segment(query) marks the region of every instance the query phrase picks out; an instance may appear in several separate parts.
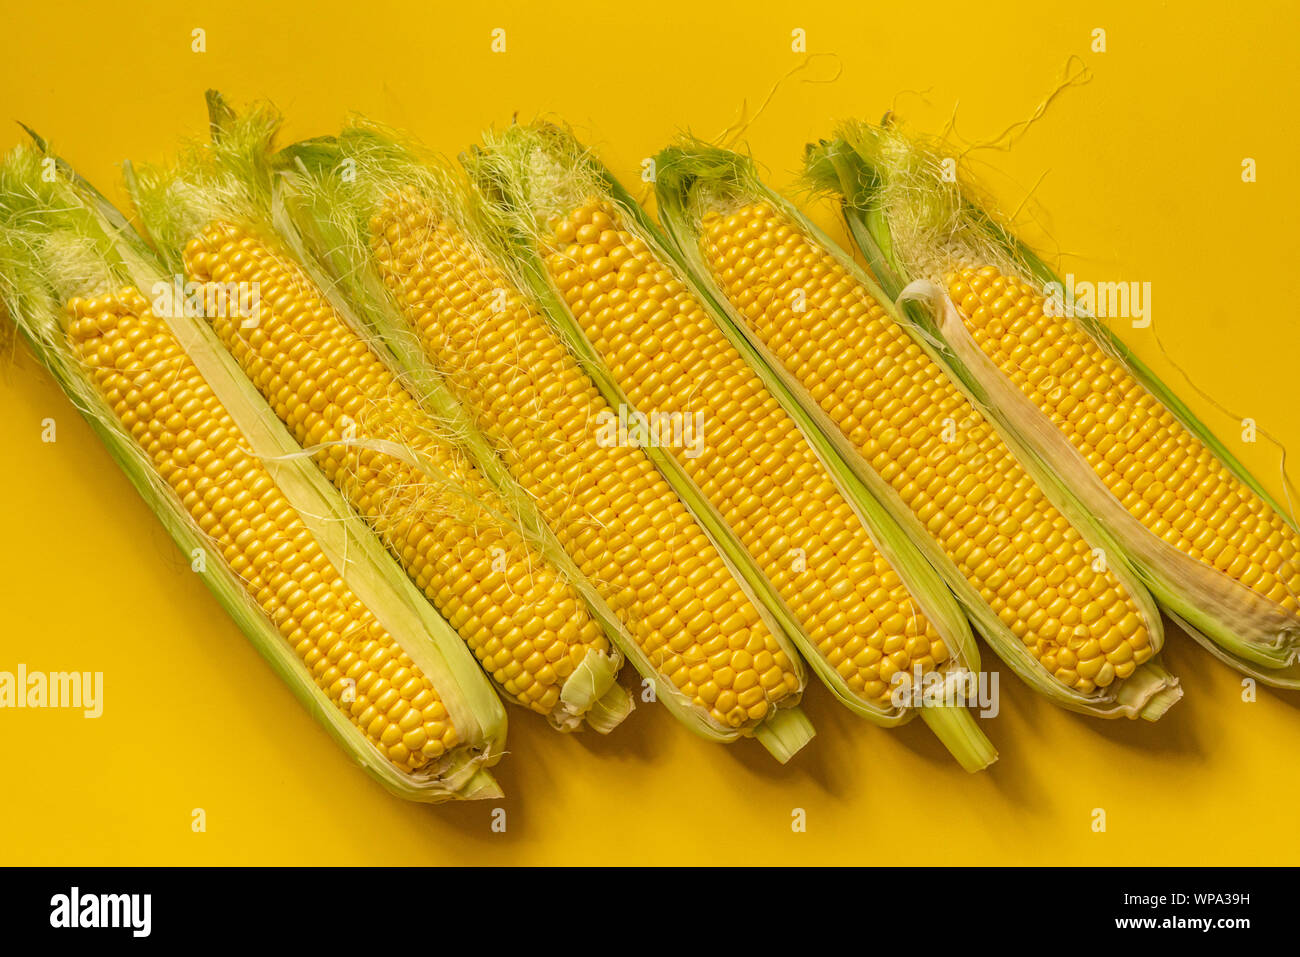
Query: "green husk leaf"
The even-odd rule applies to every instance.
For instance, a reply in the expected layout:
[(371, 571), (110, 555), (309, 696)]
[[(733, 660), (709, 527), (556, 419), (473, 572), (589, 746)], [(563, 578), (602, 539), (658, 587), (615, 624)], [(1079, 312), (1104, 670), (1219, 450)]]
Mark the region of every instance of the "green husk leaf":
[(926, 706), (919, 709), (922, 718), (932, 731), (966, 771), (973, 773), (986, 769), (997, 760), (997, 753), (968, 708), (960, 706)]
[[(890, 305), (890, 300), (852, 258), (795, 206), (761, 182), (751, 161), (737, 154), (692, 143), (686, 147), (661, 153), (658, 165), (660, 211), (683, 256), (724, 309), (731, 323), (779, 378), (848, 469), (857, 478), (900, 531), (895, 533), (927, 560), (998, 655), (1023, 680), (1062, 707), (1102, 717), (1136, 717), (1145, 703), (1122, 700), (1112, 693), (1084, 695), (1066, 687), (1050, 674), (997, 616), (888, 483), (881, 478), (802, 385), (762, 343), (713, 282), (699, 250), (699, 219), (709, 207), (725, 210), (743, 202), (770, 202), (831, 255), (882, 304), (930, 357), (944, 367), (940, 346)], [(1067, 518), (1095, 545), (1108, 542), (1073, 500), (1055, 485), (1047, 469), (1035, 460), (1023, 464)], [(1154, 645), (1159, 648), (1162, 632), (1159, 614), (1130, 568), (1111, 566), (1128, 588), (1146, 617)], [(987, 414), (987, 403), (957, 382), (975, 409)], [(1005, 441), (1009, 435), (998, 421), (989, 419)]]
[(105, 200), (58, 160), (59, 177), (47, 179), (45, 162), (57, 159), (41, 150), (19, 147), (0, 166), (0, 303), (38, 359), (48, 369), (184, 553), (208, 555), (203, 582), (298, 698), (354, 760), (396, 796), (426, 802), (489, 796), (496, 786), (486, 768), (498, 760), (504, 747), (505, 714), (494, 694), (445, 623), (428, 613), (404, 576), (349, 515), (335, 491), (312, 480), (312, 470), (291, 458), (297, 447), (248, 387), (210, 360), (215, 344), (204, 335), (205, 325), (185, 316), (167, 320), (257, 454), (263, 457), (295, 509), (312, 530), (330, 561), (440, 690), (464, 742), (436, 765), (411, 775), (397, 770), (328, 698), (197, 525), (92, 384), (67, 339), (63, 304), (69, 296), (103, 294), (131, 284), (144, 293), (169, 283), (160, 264)]
[[(635, 707), (634, 700), (627, 690), (615, 681), (611, 681), (603, 693), (582, 707), (582, 712), (589, 727), (601, 734), (607, 734), (627, 717)], [(566, 682), (566, 692), (573, 683)], [(610, 658), (606, 657), (602, 661), (609, 662)]]
[[(1162, 606), (1201, 644), (1241, 672), (1278, 687), (1300, 688), (1300, 619), (1216, 569), (1176, 549), (1149, 531), (1120, 504), (1087, 462), (1041, 412), (980, 350), (941, 287), (943, 274), (955, 263), (992, 264), (1005, 274), (1061, 289), (1057, 275), (982, 205), (977, 186), (943, 177), (941, 149), (895, 130), (848, 123), (837, 142), (824, 146), (816, 175), (825, 184), (828, 167), (833, 167), (844, 199), (843, 210), (857, 242), (874, 266), (879, 261), (894, 284), (920, 278), (940, 286), (923, 296), (931, 306), (916, 316), (928, 333), (942, 339), (954, 357), (953, 368), (968, 382), (986, 392), (1014, 430), (1097, 516)], [(1073, 320), (1159, 400), (1245, 484), (1295, 528), (1297, 523), (1193, 413), (1100, 320), (1079, 310)]]
[(753, 735), (779, 763), (785, 764), (815, 736), (816, 730), (801, 708), (789, 707), (775, 711), (772, 716), (757, 726)]

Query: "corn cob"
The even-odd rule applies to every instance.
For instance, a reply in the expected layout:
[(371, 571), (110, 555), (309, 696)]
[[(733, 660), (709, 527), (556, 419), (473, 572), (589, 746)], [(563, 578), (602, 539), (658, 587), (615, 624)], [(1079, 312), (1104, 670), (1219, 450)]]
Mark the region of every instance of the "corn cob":
[(1247, 674), (1279, 687), (1300, 688), (1300, 536), (1295, 522), (1180, 400), (1098, 319), (1044, 294), (1063, 287), (1050, 268), (973, 201), (970, 185), (940, 176), (941, 155), (895, 130), (851, 125), (833, 147), (834, 167), (850, 188), (844, 208), (855, 236), (891, 292), (919, 279), (935, 312), (923, 318), (954, 354), (959, 372), (990, 395), (1024, 439), (1108, 526), (1167, 613), (1213, 654)]
[[(613, 416), (599, 390), (567, 350), (538, 307), (493, 250), (463, 188), (442, 164), (426, 165), (377, 128), (353, 126), (334, 142), (313, 141), (291, 149), (294, 173), (287, 178), (296, 223), (281, 230), (312, 246), (326, 269), (365, 307), (359, 311), (414, 377), (438, 374), (500, 451), (506, 466), (537, 506), (537, 511), (618, 617), (622, 647), (662, 700), (692, 729), (717, 741), (753, 733), (782, 761), (809, 739), (812, 729), (796, 706), (804, 680), (798, 656), (702, 525), (655, 467), (652, 450), (605, 442), (603, 416)], [(344, 168), (355, 171), (350, 183), (338, 179)]]
[(0, 302), (42, 363), (50, 370), (186, 554), (200, 557), (203, 580), (263, 655), (352, 757), (396, 794), (423, 802), (500, 795), (486, 767), (498, 759), (504, 742), (505, 718), (499, 702), (446, 623), (436, 618), (333, 492), (294, 457), (300, 452), (254, 393), (221, 358), (208, 333), (194, 318), (161, 310), (143, 294), (169, 285), (156, 261), (115, 211), (65, 168), (49, 182), (42, 150), (20, 147), (0, 168)]
[(574, 730), (587, 718), (599, 731), (609, 731), (631, 710), (631, 698), (614, 680), (622, 659), (570, 580), (517, 525), (506, 502), (463, 451), (457, 428), (427, 411), (274, 237), (268, 204), (259, 205), (257, 159), (279, 120), (258, 110), (241, 120), (228, 119), (216, 144), (187, 155), (175, 167), (133, 169), (133, 191), (142, 222), (164, 254), (192, 282), (207, 290), (237, 287), (260, 290), (256, 322), (227, 309), (205, 314), (217, 337), (324, 473), (375, 531), (509, 699), (544, 716), (561, 730)]
[[(515, 128), (496, 139), (474, 160), (480, 180), (508, 196), (535, 263), (546, 295), (559, 296), (567, 309), (556, 316), (583, 356), (607, 376), (609, 402), (627, 404), (643, 413), (685, 417), (698, 413), (706, 424), (698, 448), (671, 450), (674, 464), (741, 547), (754, 585), (782, 616), (805, 657), (837, 696), (861, 715), (891, 725), (917, 713), (901, 703), (917, 676), (959, 676), (979, 669), (969, 629), (949, 594), (890, 519), (843, 469), (834, 470), (828, 446), (775, 381), (763, 375), (743, 341), (717, 323), (710, 307), (687, 283), (639, 208), (567, 134), (550, 127)], [(983, 767), (994, 753), (963, 709), (935, 708), (920, 712), (968, 768)]]
[(1033, 686), (1068, 708), (1104, 716), (1157, 717), (1177, 698), (1176, 684), (1158, 664), (1162, 626), (1148, 595), (1121, 559), (1110, 557), (1105, 537), (1052, 483), (1045, 470), (1022, 467), (993, 419), (951, 379), (926, 343), (892, 315), (868, 279), (797, 211), (759, 182), (749, 161), (734, 153), (696, 145), (662, 152), (657, 160), (660, 211), (683, 259), (725, 307), (730, 320), (796, 391), (856, 472), (892, 509), (943, 574), (995, 650)]

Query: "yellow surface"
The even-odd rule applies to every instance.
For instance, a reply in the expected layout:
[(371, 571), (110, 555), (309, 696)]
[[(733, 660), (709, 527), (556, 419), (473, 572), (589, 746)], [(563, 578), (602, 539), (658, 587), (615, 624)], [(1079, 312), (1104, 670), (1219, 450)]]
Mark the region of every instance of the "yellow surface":
[[(25, 353), (0, 368), (2, 669), (104, 671), (105, 713), (96, 721), (66, 711), (0, 710), (0, 862), (7, 863), (1000, 863), (1298, 863), (1300, 697), (1261, 689), (1256, 703), (1242, 702), (1239, 678), (1171, 629), (1165, 660), (1182, 677), (1187, 696), (1158, 724), (1092, 721), (1057, 711), (1003, 673), (1002, 713), (986, 727), (1003, 757), (989, 773), (965, 776), (918, 721), (893, 734), (861, 722), (814, 687), (805, 705), (820, 734), (789, 768), (776, 767), (753, 741), (728, 749), (695, 740), (659, 707), (641, 707), (612, 738), (558, 736), (532, 715), (511, 709), (510, 753), (498, 769), (507, 800), (431, 809), (395, 801), (346, 761), (226, 619), (71, 407)], [(958, 133), (982, 141), (1030, 115), (1076, 53), (1093, 79), (1064, 93), (1011, 151), (975, 154), (1004, 205), (1016, 207), (1036, 183), (1034, 215), (1079, 278), (1152, 281), (1155, 327), (1170, 356), (1218, 402), (1300, 450), (1294, 363), (1300, 341), (1289, 286), (1300, 183), (1289, 169), (1300, 142), (1276, 97), (1291, 85), (1298, 18), (1281, 3), (1168, 5), (1094, 4), (1086, 15), (1054, 6), (758, 3), (740, 20), (695, 3), (618, 4), (573, 0), (545, 15), (542, 4), (278, 3), (229, 0), (164, 11), (155, 6), (10, 3), (0, 41), (0, 117), (34, 125), (90, 178), (120, 197), (114, 164), (125, 158), (160, 159), (183, 137), (203, 134), (202, 90), (218, 86), (237, 104), (265, 95), (285, 110), (293, 137), (329, 132), (353, 109), (410, 129), (436, 148), (457, 153), (486, 125), (547, 112), (569, 120), (624, 177), (682, 127), (711, 137), (756, 108), (803, 57), (790, 51), (792, 28), (806, 29), (812, 66), (783, 83), (746, 135), (776, 185), (790, 184), (805, 142), (825, 134), (836, 117), (899, 111), (920, 131), (938, 132), (956, 108)], [(1125, 335), (1275, 492), (1281, 491), (1278, 449), (1241, 443), (1238, 426), (1186, 386), (1148, 332)], [(1241, 183), (1242, 157), (1258, 159), (1258, 183)], [(1106, 28), (1108, 53), (1088, 52), (1094, 27)], [(43, 418), (58, 420), (57, 443), (39, 441)], [(507, 52), (490, 52), (491, 29), (506, 28)], [(207, 53), (190, 52), (193, 28), (206, 29)], [(793, 809), (807, 811), (807, 833), (791, 833)], [(193, 808), (205, 809), (206, 833), (191, 831)], [(506, 809), (506, 832), (491, 830), (495, 806)], [(1092, 830), (1094, 808), (1106, 810), (1106, 833)], [(6, 148), (20, 131), (0, 126)]]

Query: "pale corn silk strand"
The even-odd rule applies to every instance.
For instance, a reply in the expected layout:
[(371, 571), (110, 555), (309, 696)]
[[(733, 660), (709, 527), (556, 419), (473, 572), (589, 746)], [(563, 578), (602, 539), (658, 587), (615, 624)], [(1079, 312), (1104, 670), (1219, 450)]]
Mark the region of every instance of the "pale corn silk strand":
[[(421, 484), (432, 484), (449, 497), (462, 500), (475, 511), (484, 513), (491, 522), (512, 526), (523, 535), (523, 530), (514, 516), (491, 507), (469, 494), (461, 484), (428, 456), (403, 444), (387, 440), (343, 437), (339, 439), (302, 447), (299, 451), (275, 455), (260, 455), (263, 462), (287, 462), (302, 459), (314, 459), (336, 448), (352, 448), (376, 452), (398, 460), (419, 471), (424, 479)], [(410, 506), (412, 514), (427, 514), (427, 506), (414, 504)]]
[[(759, 122), (778, 95), (791, 81), (798, 77), (799, 82), (807, 84), (835, 84), (843, 77), (844, 65), (838, 54), (826, 52), (807, 54), (802, 62), (791, 68), (773, 83), (752, 115), (747, 115), (747, 103), (743, 102), (737, 112), (736, 118), (714, 137), (712, 142), (725, 149), (737, 149), (742, 139), (753, 125)], [(834, 72), (824, 77), (809, 77), (800, 75), (822, 60), (830, 60), (834, 66)], [(645, 207), (654, 194), (652, 185), (642, 189), (642, 194), (636, 198)]]
[(843, 76), (843, 64), (838, 54), (828, 53), (807, 54), (801, 63), (793, 67), (772, 84), (759, 106), (752, 115), (746, 117), (747, 104), (743, 102), (734, 121), (722, 130), (713, 140), (719, 145), (729, 149), (739, 142), (752, 125), (759, 120), (777, 95), (788, 82), (803, 72), (811, 69), (814, 64), (822, 59), (828, 59), (834, 62), (835, 69), (832, 75), (825, 77), (799, 77), (801, 83), (822, 84), (831, 84), (836, 82)]

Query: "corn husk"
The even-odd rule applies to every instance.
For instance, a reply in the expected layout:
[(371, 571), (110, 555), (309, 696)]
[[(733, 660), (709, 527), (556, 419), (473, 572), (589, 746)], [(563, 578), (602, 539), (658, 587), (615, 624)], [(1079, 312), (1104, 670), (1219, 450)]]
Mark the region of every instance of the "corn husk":
[[(750, 329), (713, 280), (699, 248), (699, 223), (706, 210), (755, 201), (769, 203), (787, 216), (849, 271), (881, 304), (930, 357), (946, 370), (946, 357), (936, 343), (903, 314), (891, 307), (888, 299), (851, 257), (785, 198), (761, 182), (751, 160), (739, 154), (693, 141), (659, 154), (657, 189), (661, 215), (682, 259), (725, 312), (727, 318), (806, 411), (809, 418), (826, 435), (835, 452), (950, 587), (972, 622), (999, 656), (1022, 680), (1061, 707), (1099, 717), (1158, 718), (1181, 695), (1177, 682), (1154, 657), (1127, 678), (1088, 695), (1067, 687), (1046, 670), (989, 606), (889, 484), (882, 479), (797, 379)], [(956, 381), (968, 400), (994, 425), (1050, 499), (1092, 546), (1105, 548), (1108, 557), (1115, 551), (1103, 530), (1054, 479), (1049, 468), (1025, 451), (991, 412), (984, 396)], [(1159, 651), (1163, 633), (1158, 611), (1132, 569), (1121, 559), (1107, 564), (1133, 597), (1145, 619), (1155, 651)]]

